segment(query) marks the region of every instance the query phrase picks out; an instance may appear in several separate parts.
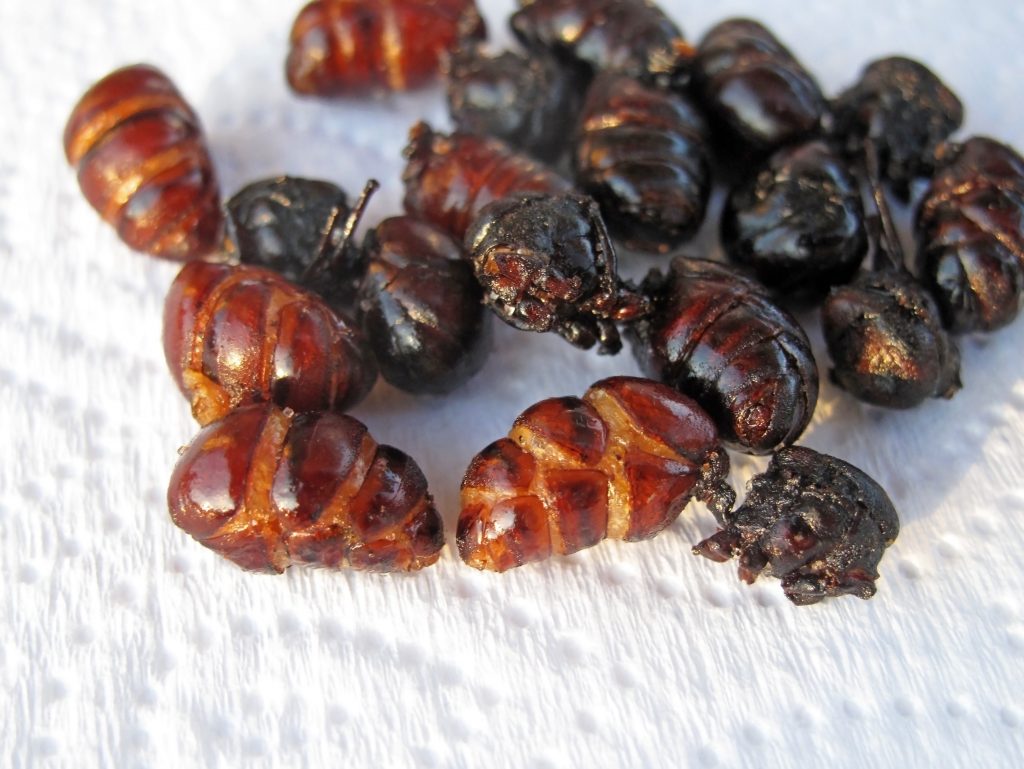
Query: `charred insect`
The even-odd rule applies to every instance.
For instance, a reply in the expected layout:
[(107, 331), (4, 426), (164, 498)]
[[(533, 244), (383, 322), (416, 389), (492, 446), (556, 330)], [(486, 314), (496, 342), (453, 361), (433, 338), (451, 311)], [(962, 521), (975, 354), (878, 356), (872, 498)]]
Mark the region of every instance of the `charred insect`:
[(446, 63), (448, 105), (453, 122), (460, 132), (492, 136), (541, 160), (554, 161), (561, 155), (568, 143), (564, 128), (568, 116), (576, 114), (579, 100), (579, 85), (571, 70), (561, 67), (549, 56), (542, 54), (525, 55), (510, 51), (491, 56), (485, 52), (484, 45), (458, 46)]
[(904, 200), (908, 198), (911, 183), (917, 178), (932, 176), (937, 148), (963, 123), (963, 107), (958, 97), (921, 63), (902, 57), (891, 57), (872, 62), (864, 70), (859, 81), (839, 96), (834, 103), (834, 134), (845, 142), (847, 151), (856, 158), (861, 156), (865, 141), (871, 141), (877, 148), (882, 178), (891, 184), (894, 192)]
[(865, 599), (875, 595), (878, 563), (899, 532), (899, 518), (886, 492), (863, 471), (839, 459), (801, 447), (783, 448), (773, 457), (767, 471), (751, 480), (743, 506), (719, 519), (722, 529), (694, 547), (694, 553), (721, 563), (739, 555), (739, 578), (752, 584), (762, 572), (781, 578), (785, 595), (796, 605), (812, 604), (829, 597), (851, 594)]
[(292, 27), (285, 73), (290, 87), (298, 93), (325, 96), (339, 96), (382, 89), (400, 91), (422, 86), (437, 74), (441, 55), (452, 47), (460, 37), (483, 39), (486, 29), (472, 0), (314, 0), (301, 10)]
[(362, 423), (347, 415), (332, 413), (295, 414), (266, 403), (239, 408), (203, 429), (182, 454), (171, 477), (168, 492), (168, 506), (172, 520), (202, 544), (247, 570), (281, 573), (294, 563), (382, 571), (413, 571), (435, 563), (444, 544), (443, 525), (420, 469), (410, 457), (393, 447), (377, 444)]
[(564, 61), (581, 64), (595, 71), (612, 70), (664, 87), (683, 88), (688, 82), (693, 49), (685, 41), (679, 27), (651, 0), (519, 0), (520, 9), (509, 19), (512, 31), (527, 48), (549, 51)]
[(938, 308), (928, 292), (905, 270), (890, 269), (861, 275), (851, 285), (834, 288), (823, 306), (822, 314), (827, 345), (834, 366), (832, 375), (837, 384), (865, 402), (892, 408), (912, 408), (931, 396), (949, 398), (959, 389), (959, 350), (942, 327)]
[(985, 137), (973, 137), (960, 146), (950, 147), (943, 153), (938, 170), (918, 209), (916, 223), (919, 268), (926, 282), (934, 291), (947, 326), (957, 332), (994, 330), (1011, 322), (1018, 313), (1024, 288), (1024, 160), (1010, 147)]
[(404, 152), (407, 162), (403, 175), (405, 186), (404, 206), (407, 212), (431, 222), (458, 239), (463, 238), (470, 224), (484, 206), (493, 201), (518, 192), (535, 191), (553, 194), (570, 190), (570, 184), (554, 172), (496, 139), (457, 132), (447, 136), (435, 133), (426, 123), (419, 122), (410, 130), (410, 142)]
[(713, 27), (700, 42), (694, 66), (694, 84), (696, 92), (711, 115), (731, 133), (733, 143), (754, 154), (769, 151), (785, 143), (818, 131), (823, 116), (827, 111), (827, 102), (816, 80), (769, 30), (759, 23), (748, 19), (729, 19)]
[(616, 255), (594, 200), (574, 194), (556, 196), (528, 193), (494, 202), (483, 209), (465, 237), (477, 280), (484, 287), (484, 300), (504, 321), (520, 329), (539, 332), (554, 331), (574, 345), (587, 350), (598, 342), (601, 354), (614, 354), (622, 348), (615, 322), (635, 319), (648, 311), (646, 300), (618, 278)]
[(64, 148), (68, 162), (77, 170), (79, 185), (87, 200), (130, 248), (164, 258), (183, 261), (212, 252), (221, 242), (223, 223), (217, 180), (197, 116), (167, 76), (150, 65), (140, 64), (117, 70), (93, 85), (75, 106), (64, 131)]
[(462, 482), (457, 542), (461, 558), (473, 568), (502, 571), (557, 554), (568, 554), (596, 544), (606, 537), (634, 541), (650, 538), (674, 521), (690, 499), (696, 497), (724, 516), (736, 497), (725, 481), (729, 466), (727, 453), (720, 448), (713, 423), (695, 402), (662, 385), (638, 378), (616, 377), (596, 382), (582, 398), (551, 398), (534, 405), (518, 417), (508, 437), (491, 444), (473, 459)]
[(226, 203), (228, 233), (240, 262), (266, 268), (279, 273), (290, 281), (318, 294), (338, 313), (345, 314), (352, 305), (365, 267), (362, 252), (352, 241), (354, 231), (371, 196), (380, 185), (370, 179), (356, 204), (350, 209), (344, 190), (329, 182), (295, 177), (277, 177), (258, 181), (243, 188)]
[(575, 146), (576, 179), (581, 189), (597, 199), (611, 232), (629, 248), (649, 252), (664, 252), (693, 236), (703, 220), (711, 185), (705, 121), (687, 99), (622, 76), (604, 73), (592, 83), (584, 106)]
[(866, 146), (865, 169), (871, 188), (880, 228), (873, 228), (876, 271), (859, 276), (851, 285), (834, 288), (823, 305), (822, 314), (825, 337), (833, 364), (832, 380), (862, 401), (891, 408), (910, 408), (930, 397), (951, 397), (959, 388), (959, 350), (943, 328), (938, 307), (928, 292), (906, 269), (901, 245), (881, 183), (879, 161), (875, 145)]
[(760, 281), (786, 299), (819, 301), (832, 285), (845, 283), (854, 275), (868, 250), (868, 239), (860, 190), (856, 179), (842, 158), (824, 141), (813, 140), (803, 144), (778, 150), (753, 174), (730, 192), (723, 213), (721, 227), (723, 247), (732, 260), (753, 270)]
[(797, 321), (771, 301), (763, 287), (720, 264), (706, 260), (679, 256), (673, 259), (668, 276), (652, 270), (642, 288), (653, 301), (652, 314), (630, 327), (636, 358), (647, 374), (694, 398), (712, 416), (726, 444), (746, 453), (763, 454), (796, 440), (812, 418), (818, 395), (818, 376), (809, 341)]
[(273, 272), (256, 267), (192, 262), (184, 267), (171, 286), (164, 307), (164, 349), (168, 365), (184, 395), (190, 400), (194, 417), (203, 425), (220, 418), (233, 408), (253, 402), (269, 401), (296, 411), (345, 410), (366, 396), (376, 380), (377, 368), (360, 331), (334, 314), (317, 296), (296, 287)]
[(415, 393), (446, 393), (461, 385), (482, 367), (490, 346), (489, 317), (482, 303), (482, 291), (460, 245), (437, 227), (409, 216), (387, 218), (368, 234), (365, 245), (369, 267), (361, 291), (361, 320), (385, 379), (401, 389)]

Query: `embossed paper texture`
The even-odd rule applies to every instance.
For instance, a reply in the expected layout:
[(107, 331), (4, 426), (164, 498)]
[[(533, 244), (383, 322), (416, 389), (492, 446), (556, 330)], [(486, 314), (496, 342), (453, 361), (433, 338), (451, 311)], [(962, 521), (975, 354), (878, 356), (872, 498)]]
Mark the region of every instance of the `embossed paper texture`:
[[(177, 451), (197, 430), (165, 367), (160, 344), (162, 300), (176, 267), (130, 252), (82, 199), (61, 152), (62, 125), (82, 90), (116, 66), (149, 60), (171, 75), (203, 120), (226, 194), (255, 178), (281, 173), (329, 178), (355, 193), (371, 175), (384, 185), (368, 212), (368, 225), (400, 210), (401, 151), (409, 124), (420, 118), (448, 126), (439, 89), (378, 99), (325, 103), (291, 96), (281, 74), (289, 25), (300, 4), (270, 0), (154, 3), (38, 0), (0, 7), (0, 102), (0, 424), (5, 438), (0, 473), (0, 765), (15, 767), (531, 767), (1014, 767), (1024, 755), (1024, 585), (1020, 554), (1024, 545), (1024, 321), (991, 336), (963, 338), (963, 392), (899, 414), (862, 406), (824, 382), (818, 412), (802, 443), (858, 464), (885, 485), (902, 516), (903, 531), (882, 562), (878, 596), (868, 602), (847, 598), (799, 609), (786, 602), (776, 581), (740, 584), (734, 568), (694, 558), (689, 547), (715, 529), (710, 513), (695, 503), (656, 540), (635, 544), (609, 542), (574, 556), (495, 575), (470, 571), (453, 552), (459, 480), (471, 456), (507, 431), (517, 413), (544, 396), (580, 394), (597, 378), (638, 371), (628, 352), (613, 358), (577, 351), (560, 340), (498, 328), (495, 351), (479, 376), (449, 398), (413, 398), (381, 383), (355, 411), (381, 442), (401, 447), (421, 463), (445, 518), (450, 544), (437, 565), (411, 577), (293, 570), (279, 577), (245, 574), (171, 526), (163, 498)], [(834, 95), (873, 57), (898, 52), (921, 58), (960, 94), (967, 107), (967, 129), (1023, 147), (1024, 6), (1014, 1), (895, 0), (889, 3), (665, 2), (692, 40), (726, 15), (754, 15), (768, 23)], [(495, 39), (504, 44), (511, 0), (481, 3)], [(740, 486), (766, 463), (734, 454), (733, 482)], [(807, 314), (821, 372), (828, 370), (814, 313)], [(714, 225), (708, 225), (691, 252), (715, 253)], [(623, 267), (634, 278), (656, 263), (650, 258)]]

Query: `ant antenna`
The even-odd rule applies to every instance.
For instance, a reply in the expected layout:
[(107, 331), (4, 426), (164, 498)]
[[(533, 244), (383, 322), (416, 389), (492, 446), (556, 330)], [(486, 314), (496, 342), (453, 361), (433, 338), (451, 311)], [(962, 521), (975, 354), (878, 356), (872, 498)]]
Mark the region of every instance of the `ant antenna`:
[[(881, 238), (878, 244), (878, 251), (885, 253), (891, 263), (898, 269), (906, 269), (904, 253), (891, 213), (888, 203), (885, 198), (880, 179), (880, 165), (877, 146), (870, 136), (864, 140), (864, 161), (872, 196), (881, 224)], [(875, 260), (877, 268), (878, 254), (876, 254)]]
[(341, 207), (336, 205), (329, 216), (326, 232), (316, 259), (307, 267), (299, 281), (305, 284), (318, 274), (333, 268), (350, 246), (353, 235), (365, 211), (370, 199), (381, 185), (376, 179), (369, 179), (365, 185), (359, 198), (345, 219), (341, 240), (335, 248), (331, 249), (330, 244), (338, 223)]

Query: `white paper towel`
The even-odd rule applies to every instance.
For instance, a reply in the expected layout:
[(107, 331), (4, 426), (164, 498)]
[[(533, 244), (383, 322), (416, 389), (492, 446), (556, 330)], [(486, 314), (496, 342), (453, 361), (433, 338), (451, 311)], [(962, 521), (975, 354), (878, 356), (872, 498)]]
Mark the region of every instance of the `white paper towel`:
[[(866, 603), (850, 598), (801, 609), (787, 604), (776, 581), (742, 586), (732, 565), (716, 565), (690, 556), (689, 546), (715, 528), (707, 512), (695, 504), (660, 538), (641, 544), (606, 543), (585, 553), (497, 576), (462, 567), (449, 547), (438, 565), (408, 578), (294, 569), (280, 578), (244, 574), (170, 525), (163, 500), (170, 467), (196, 428), (161, 359), (160, 306), (176, 268), (128, 251), (85, 203), (61, 154), (61, 132), (70, 107), (89, 84), (118, 65), (147, 60), (169, 72), (203, 118), (226, 193), (260, 176), (282, 173), (328, 177), (354, 193), (371, 174), (385, 182), (367, 217), (370, 224), (400, 209), (400, 150), (414, 118), (447, 124), (438, 90), (373, 101), (321, 103), (289, 95), (281, 73), (287, 31), (300, 3), (269, 0), (182, 0), (177, 3), (36, 0), (0, 6), (0, 104), (0, 419), (5, 437), (0, 473), (0, 764), (13, 767), (353, 766), (444, 767), (1015, 767), (1024, 755), (1024, 580), (1021, 576), (1024, 504), (1024, 322), (989, 337), (963, 339), (965, 389), (954, 399), (900, 414), (865, 408), (826, 384), (806, 444), (862, 466), (887, 488), (902, 515), (903, 532), (882, 563), (878, 597)], [(968, 129), (1024, 146), (1024, 4), (1006, 1), (901, 0), (863, 3), (664, 0), (692, 38), (730, 14), (764, 19), (833, 93), (853, 81), (869, 58), (899, 51), (926, 61), (964, 98)], [(632, 359), (577, 352), (560, 340), (502, 329), (484, 373), (449, 399), (412, 398), (382, 384), (355, 412), (379, 438), (416, 456), (428, 476), (452, 536), (460, 476), (472, 454), (506, 432), (516, 414), (543, 397), (581, 392), (602, 375), (637, 372)], [(504, 41), (511, 0), (482, 2), (495, 39)], [(742, 484), (765, 463), (734, 455), (733, 481)]]

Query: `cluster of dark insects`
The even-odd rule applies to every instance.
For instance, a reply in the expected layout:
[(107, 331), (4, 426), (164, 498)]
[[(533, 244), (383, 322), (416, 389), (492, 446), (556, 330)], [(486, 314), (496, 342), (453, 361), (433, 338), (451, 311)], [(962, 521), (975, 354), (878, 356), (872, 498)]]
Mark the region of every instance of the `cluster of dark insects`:
[[(143, 64), (116, 71), (91, 87), (66, 125), (65, 148), (87, 199), (132, 248), (186, 263), (165, 300), (164, 344), (168, 365), (203, 429), (184, 451), (169, 484), (171, 518), (202, 543), (248, 569), (282, 571), (294, 562), (382, 570), (416, 570), (436, 561), (444, 544), (442, 524), (417, 463), (397, 449), (379, 445), (347, 411), (369, 393), (379, 375), (408, 392), (444, 394), (470, 379), (486, 361), (492, 314), (522, 330), (557, 333), (577, 347), (615, 355), (625, 335), (649, 379), (614, 377), (595, 383), (582, 397), (551, 397), (523, 411), (508, 434), (476, 455), (463, 479), (457, 550), (469, 566), (500, 571), (611, 539), (641, 540), (659, 533), (696, 497), (710, 508), (722, 528), (693, 550), (718, 562), (738, 557), (743, 580), (772, 573), (797, 605), (845, 594), (873, 596), (880, 558), (899, 530), (897, 513), (879, 484), (844, 461), (795, 446), (814, 413), (820, 383), (807, 335), (786, 308), (820, 305), (834, 382), (857, 398), (883, 407), (908, 408), (930, 397), (951, 397), (960, 386), (956, 332), (994, 330), (1014, 320), (1024, 291), (1024, 160), (1008, 147), (985, 137), (952, 142), (964, 114), (959, 99), (925, 66), (900, 56), (872, 62), (854, 85), (831, 101), (783, 43), (756, 21), (732, 18), (714, 27), (695, 47), (651, 0), (521, 0), (509, 24), (523, 51), (492, 52), (473, 0), (313, 0), (294, 21), (285, 74), (295, 92), (323, 97), (418, 87), (440, 73), (446, 78), (453, 133), (414, 124), (405, 153), (404, 214), (383, 220), (358, 243), (354, 233), (378, 182), (370, 180), (356, 202), (330, 182), (289, 177), (258, 180), (223, 202), (197, 117), (165, 74)], [(715, 169), (734, 169), (720, 228), (728, 264), (678, 253), (704, 221)], [(725, 448), (773, 457), (736, 510)], [(906, 260), (889, 211), (889, 195), (916, 203), (917, 258)], [(672, 256), (637, 286), (618, 275), (618, 249)]]

